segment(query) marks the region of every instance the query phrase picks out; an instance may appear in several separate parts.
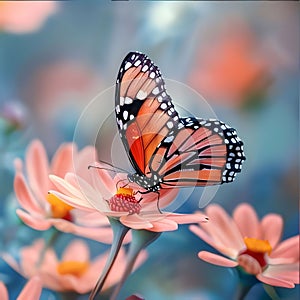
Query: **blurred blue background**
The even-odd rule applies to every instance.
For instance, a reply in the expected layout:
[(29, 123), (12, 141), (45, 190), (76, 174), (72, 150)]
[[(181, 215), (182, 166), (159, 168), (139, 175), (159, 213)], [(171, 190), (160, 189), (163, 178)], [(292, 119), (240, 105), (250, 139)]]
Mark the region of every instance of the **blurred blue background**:
[[(212, 202), (220, 204), (230, 213), (238, 203), (247, 202), (254, 206), (260, 217), (270, 212), (281, 214), (285, 221), (284, 238), (298, 234), (299, 222), (299, 39), (299, 2), (233, 2), (87, 1), (74, 1), (56, 2), (42, 11), (29, 12), (29, 16), (11, 21), (1, 15), (0, 5), (0, 105), (1, 110), (0, 163), (0, 250), (17, 253), (19, 248), (40, 234), (36, 231), (21, 227), (15, 213), (16, 204), (13, 192), (13, 159), (18, 156), (22, 157), (29, 142), (34, 138), (39, 138), (45, 143), (50, 157), (61, 143), (73, 140), (81, 146), (95, 142), (95, 127), (113, 111), (114, 100), (109, 93), (100, 94), (107, 89), (112, 92), (120, 63), (128, 51), (136, 50), (146, 53), (160, 68), (164, 77), (186, 84), (204, 97), (218, 118), (236, 128), (245, 145), (246, 163), (234, 183), (220, 187)], [(197, 252), (204, 249), (213, 250), (185, 228), (181, 227), (177, 232), (165, 233), (149, 248), (149, 259), (128, 281), (122, 291), (120, 300), (137, 291), (147, 299), (205, 299), (212, 300), (233, 298), (237, 281), (236, 274), (231, 270), (207, 264), (197, 259)], [(110, 160), (110, 152), (105, 143), (111, 136), (111, 130), (116, 134), (116, 128), (107, 125), (101, 132), (102, 140), (97, 145), (101, 158)], [(4, 263), (0, 267), (1, 279), (11, 283), (9, 287), (20, 290), (21, 278), (14, 274)], [(85, 108), (100, 92), (99, 109), (85, 122), (77, 123)], [(180, 208), (179, 212), (192, 212), (198, 209), (199, 194), (195, 191), (188, 201)], [(299, 299), (299, 287), (292, 290), (277, 289), (283, 299)], [(264, 293), (261, 285), (257, 285), (246, 299), (268, 299)], [(170, 92), (176, 105), (184, 107), (188, 99), (178, 98)], [(203, 116), (195, 100), (190, 108), (197, 117)], [(97, 243), (91, 243), (93, 253), (97, 253)], [(14, 7), (13, 14), (17, 15), (23, 13)], [(79, 124), (81, 129), (74, 135), (75, 127)], [(112, 116), (107, 123), (115, 126)], [(44, 299), (50, 299), (46, 291)], [(52, 299), (60, 299), (52, 293)]]

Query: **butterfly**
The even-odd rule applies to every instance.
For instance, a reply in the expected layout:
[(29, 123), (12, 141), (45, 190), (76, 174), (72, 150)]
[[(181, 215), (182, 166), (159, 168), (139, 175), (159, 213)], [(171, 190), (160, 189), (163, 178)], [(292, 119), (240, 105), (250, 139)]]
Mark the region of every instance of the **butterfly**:
[(241, 171), (242, 164), (245, 159), (242, 142), (235, 130), (219, 120), (213, 119), (207, 120), (191, 116), (183, 118), (179, 116), (165, 87), (165, 83), (159, 69), (146, 55), (139, 52), (130, 52), (124, 59), (120, 67), (116, 82), (115, 105), (116, 120), (121, 139), (135, 172), (127, 176), (129, 181), (136, 183), (148, 192), (156, 192), (161, 189), (182, 187), (216, 185), (231, 182), (235, 179), (236, 174)]

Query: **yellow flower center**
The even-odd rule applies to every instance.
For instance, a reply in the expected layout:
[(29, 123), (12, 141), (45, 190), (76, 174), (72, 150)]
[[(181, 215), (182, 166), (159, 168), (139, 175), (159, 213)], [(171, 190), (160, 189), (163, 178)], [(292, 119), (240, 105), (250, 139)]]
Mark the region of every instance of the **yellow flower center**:
[(59, 218), (70, 219), (70, 214), (69, 212), (74, 208), (61, 200), (56, 196), (53, 194), (49, 193), (48, 195), (47, 193), (47, 200), (50, 204), (51, 206), (52, 216), (55, 218)]
[(251, 238), (245, 237), (244, 240), (246, 246), (248, 250), (258, 253), (267, 253), (270, 255), (272, 248), (269, 242), (270, 241)]
[(85, 273), (89, 266), (89, 264), (88, 262), (70, 261), (62, 261), (64, 262), (60, 262), (57, 266), (57, 272), (61, 275), (73, 275), (79, 277), (83, 275)]
[(122, 187), (120, 189), (119, 187), (116, 194), (119, 195), (134, 196), (133, 191), (134, 190), (130, 188), (126, 188)]

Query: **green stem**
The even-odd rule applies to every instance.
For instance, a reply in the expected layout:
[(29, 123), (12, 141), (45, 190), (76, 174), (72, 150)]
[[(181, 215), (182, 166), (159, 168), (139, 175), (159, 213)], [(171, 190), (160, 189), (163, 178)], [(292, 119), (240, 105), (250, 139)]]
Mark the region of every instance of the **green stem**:
[(280, 300), (280, 298), (276, 292), (276, 291), (273, 286), (267, 285), (268, 284), (263, 284), (263, 287), (266, 292), (271, 299), (274, 300)]
[(239, 285), (237, 291), (237, 293), (235, 299), (238, 300), (243, 300), (247, 295), (252, 287), (258, 282), (255, 276), (251, 274), (246, 273), (241, 267), (237, 267), (236, 269), (239, 277)]
[(41, 265), (44, 259), (47, 249), (48, 249), (54, 245), (58, 238), (61, 232), (56, 229), (57, 228), (52, 227), (51, 230), (50, 236), (48, 238), (40, 254), (40, 256), (36, 264), (36, 265), (38, 269)]
[(238, 287), (236, 298), (238, 300), (243, 300), (246, 296), (252, 287), (252, 285), (247, 285), (240, 283)]
[(106, 264), (103, 270), (101, 275), (96, 284), (89, 297), (89, 300), (93, 300), (101, 291), (109, 273), (116, 259), (122, 244), (124, 238), (129, 230), (129, 228), (125, 226), (117, 220), (113, 218), (109, 218), (110, 223), (113, 231), (113, 240), (109, 256), (106, 262)]
[(132, 240), (127, 257), (127, 262), (125, 272), (124, 272), (120, 281), (116, 287), (110, 299), (111, 300), (116, 300), (117, 297), (123, 285), (128, 277), (131, 273), (135, 262), (141, 250), (145, 248), (151, 243), (155, 241), (160, 235), (162, 233), (158, 232), (153, 232), (145, 230), (132, 230)]

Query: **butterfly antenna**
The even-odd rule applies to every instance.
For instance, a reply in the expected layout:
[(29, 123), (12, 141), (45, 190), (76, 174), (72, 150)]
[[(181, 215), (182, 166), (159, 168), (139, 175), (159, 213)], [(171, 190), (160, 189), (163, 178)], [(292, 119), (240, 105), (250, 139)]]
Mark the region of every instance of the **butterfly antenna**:
[(107, 170), (108, 171), (117, 173), (117, 171), (115, 170), (103, 167), (93, 166), (94, 165), (90, 165), (89, 164), (88, 169), (94, 168), (92, 169)]
[(113, 168), (113, 169), (117, 169), (118, 170), (123, 172), (121, 173), (128, 173), (130, 172), (122, 168), (114, 166), (113, 164), (100, 160), (99, 161), (99, 162), (107, 165)]
[(124, 169), (116, 167), (109, 163), (102, 161), (99, 162), (106, 164), (112, 168), (110, 168), (102, 167), (90, 165), (89, 164), (88, 169), (93, 168), (103, 170), (112, 171), (116, 173), (117, 173), (117, 171), (121, 172), (122, 173), (127, 173), (129, 172)]

